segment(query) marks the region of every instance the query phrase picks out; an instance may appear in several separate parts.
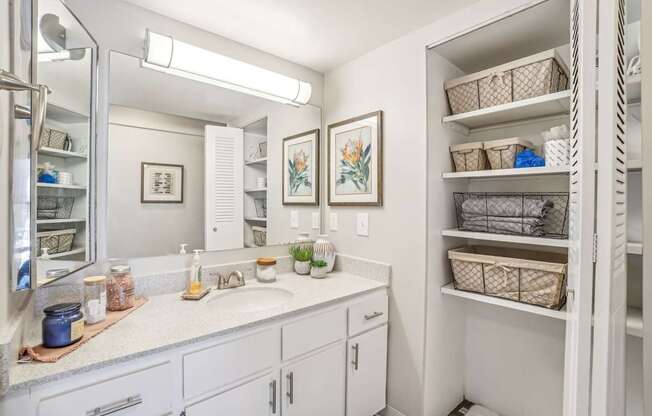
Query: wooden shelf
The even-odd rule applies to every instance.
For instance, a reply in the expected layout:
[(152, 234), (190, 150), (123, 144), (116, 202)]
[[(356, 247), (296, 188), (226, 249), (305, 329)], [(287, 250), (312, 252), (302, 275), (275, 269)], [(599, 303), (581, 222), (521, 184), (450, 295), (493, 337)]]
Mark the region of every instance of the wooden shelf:
[(510, 235), (487, 233), (479, 232), (463, 231), (456, 229), (446, 229), (441, 232), (442, 236), (449, 237), (463, 238), (473, 240), (503, 242), (539, 246), (557, 247), (568, 248), (568, 240), (564, 239), (560, 239), (539, 237), (534, 237), (515, 235)]
[(503, 178), (527, 176), (565, 175), (568, 175), (570, 168), (567, 166), (557, 166), (555, 167), (543, 167), (523, 168), (475, 171), (463, 172), (449, 172), (441, 174), (443, 179), (480, 179)]
[(267, 190), (266, 186), (265, 188), (249, 188), (244, 190), (245, 193), (255, 193), (266, 192)]
[(567, 315), (565, 310), (559, 311), (522, 303), (500, 298), (488, 296), (477, 293), (463, 291), (455, 289), (453, 283), (451, 283), (441, 288), (441, 293), (444, 294), (482, 303), (498, 306), (519, 311), (561, 320), (566, 320)]
[(628, 307), (627, 311), (626, 330), (627, 334), (636, 337), (643, 338), (643, 322), (642, 309), (634, 307)]
[(38, 188), (46, 188), (63, 189), (82, 190), (86, 190), (86, 186), (76, 185), (65, 185), (59, 184), (41, 183), (37, 183)]
[(560, 92), (501, 105), (479, 110), (443, 117), (442, 123), (453, 128), (469, 131), (473, 129), (503, 124), (536, 119), (565, 114), (569, 113), (570, 105), (570, 90)]
[(627, 87), (627, 95), (628, 103), (633, 103), (640, 102), (641, 98), (641, 92), (642, 78), (641, 74), (637, 74), (627, 78), (626, 89)]
[(41, 147), (43, 148), (38, 149), (38, 155), (45, 155), (55, 157), (65, 158), (65, 159), (69, 158), (73, 158), (86, 159), (87, 157), (86, 155), (79, 153), (46, 147)]
[[(70, 256), (72, 255), (84, 253), (86, 249), (82, 248), (78, 248), (67, 252), (58, 253), (54, 254), (50, 254), (48, 255), (49, 259), (53, 259)], [(47, 260), (42, 257), (39, 257), (40, 258), (38, 259)]]
[(628, 242), (627, 245), (627, 252), (628, 254), (637, 255), (642, 255), (643, 253), (643, 247), (642, 243), (636, 242)]
[(266, 222), (267, 220), (267, 218), (257, 217), (248, 217), (244, 220), (251, 222)]
[(246, 160), (245, 165), (249, 166), (253, 166), (257, 165), (262, 166), (266, 165), (267, 163), (268, 158), (266, 157), (264, 158), (263, 158), (251, 161), (247, 161)]
[(82, 223), (86, 221), (85, 219), (79, 218), (73, 218), (69, 219), (44, 219), (38, 220), (36, 221), (37, 225), (46, 224), (57, 224), (78, 223)]

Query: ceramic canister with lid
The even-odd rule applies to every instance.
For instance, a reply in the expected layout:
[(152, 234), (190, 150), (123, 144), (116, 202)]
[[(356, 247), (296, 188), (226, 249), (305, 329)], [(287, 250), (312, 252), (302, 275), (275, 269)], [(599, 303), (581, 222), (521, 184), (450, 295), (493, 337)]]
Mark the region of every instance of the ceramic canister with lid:
[(80, 340), (83, 336), (84, 322), (84, 317), (81, 308), (81, 303), (62, 303), (46, 307), (43, 311), (45, 315), (42, 321), (42, 344), (47, 348), (58, 348), (70, 345)]
[(107, 309), (110, 311), (120, 311), (128, 309), (135, 305), (135, 287), (131, 272), (130, 266), (123, 264), (117, 264), (110, 267), (110, 272), (107, 281)]

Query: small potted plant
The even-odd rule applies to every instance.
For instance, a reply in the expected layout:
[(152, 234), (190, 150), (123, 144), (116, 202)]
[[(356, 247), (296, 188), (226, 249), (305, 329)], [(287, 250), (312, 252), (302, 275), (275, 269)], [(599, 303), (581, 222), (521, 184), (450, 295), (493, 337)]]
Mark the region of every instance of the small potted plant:
[(290, 254), (294, 260), (294, 269), (297, 274), (302, 275), (306, 275), (310, 274), (311, 263), (313, 252), (312, 247), (308, 246), (297, 245), (290, 248)]
[(311, 267), (311, 277), (320, 279), (326, 277), (328, 270), (328, 263), (324, 260), (315, 260), (311, 262), (312, 269)]

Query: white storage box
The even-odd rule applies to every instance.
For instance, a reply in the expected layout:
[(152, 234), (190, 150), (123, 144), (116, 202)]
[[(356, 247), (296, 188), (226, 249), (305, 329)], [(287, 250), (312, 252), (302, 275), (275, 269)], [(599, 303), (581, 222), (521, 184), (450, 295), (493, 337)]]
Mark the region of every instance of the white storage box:
[(468, 143), (450, 146), (450, 152), (456, 172), (475, 171), (486, 169), (487, 161), (483, 142), (474, 142), (472, 143)]
[(570, 163), (570, 139), (561, 138), (563, 139), (549, 140), (544, 143), (544, 151), (545, 165), (549, 167), (560, 166), (568, 166)]
[(484, 142), (484, 148), (492, 170), (514, 168), (517, 154), (525, 149), (535, 149), (532, 143), (526, 140), (519, 138), (510, 138), (506, 139), (496, 140)]
[(449, 104), (453, 114), (458, 114), (522, 100), (566, 90), (569, 83), (568, 68), (555, 49), (546, 51), (446, 82), (444, 87), (447, 93)]

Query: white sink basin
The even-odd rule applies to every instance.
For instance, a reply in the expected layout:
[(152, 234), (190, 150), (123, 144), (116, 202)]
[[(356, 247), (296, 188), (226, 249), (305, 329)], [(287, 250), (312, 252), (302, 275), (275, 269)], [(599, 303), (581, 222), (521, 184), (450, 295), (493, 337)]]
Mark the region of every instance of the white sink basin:
[(274, 308), (282, 305), (287, 302), (293, 297), (293, 293), (285, 289), (269, 287), (255, 287), (251, 288), (243, 287), (245, 288), (229, 289), (223, 293), (217, 295), (208, 300), (208, 304), (221, 310), (233, 312), (251, 312), (264, 310)]

